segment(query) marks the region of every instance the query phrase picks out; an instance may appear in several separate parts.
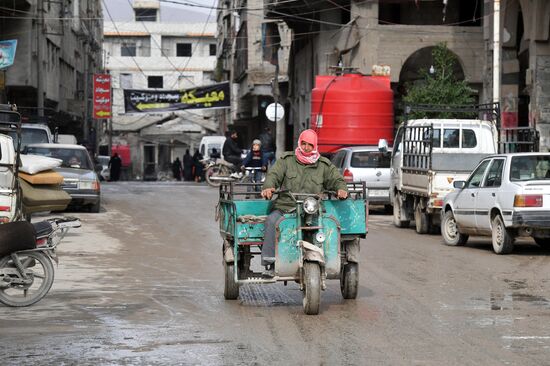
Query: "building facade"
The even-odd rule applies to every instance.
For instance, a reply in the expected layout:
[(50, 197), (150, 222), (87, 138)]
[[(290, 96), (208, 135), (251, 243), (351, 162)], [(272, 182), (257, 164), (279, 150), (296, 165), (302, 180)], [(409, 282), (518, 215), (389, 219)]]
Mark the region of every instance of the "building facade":
[[(420, 79), (420, 70), (428, 70), (432, 65), (431, 49), (443, 41), (459, 60), (454, 74), (467, 81), (476, 92), (478, 102), (483, 103), (492, 102), (493, 0), (401, 1), (323, 1), (312, 4), (306, 1), (297, 1), (289, 8), (284, 0), (274, 0), (269, 3), (270, 17), (283, 20), (294, 31), (290, 57), (288, 100), (292, 125), (286, 126), (295, 136), (310, 124), (311, 95), (316, 75), (331, 74), (337, 65), (365, 74), (371, 74), (372, 65), (388, 65), (391, 69), (391, 81), (395, 96), (395, 103), (398, 107), (407, 83)], [(549, 74), (549, 41), (550, 3), (542, 0), (501, 0), (501, 7), (501, 106), (503, 123), (509, 126), (536, 126), (541, 133), (541, 150), (547, 149), (550, 132), (550, 118), (548, 106)], [(396, 117), (401, 112), (396, 106)]]
[(15, 0), (2, 3), (0, 10), (0, 40), (17, 40), (17, 48), (13, 65), (1, 71), (2, 77), (2, 101), (17, 104), (24, 121), (38, 121), (48, 123), (51, 129), (59, 128), (60, 133), (75, 134), (79, 142), (87, 144), (92, 150), (95, 144), (96, 130), (90, 117), (92, 98), (91, 75), (102, 68), (102, 23), (101, 0)]
[[(124, 105), (124, 89), (157, 90), (175, 90), (188, 89), (215, 83), (213, 74), (216, 62), (217, 47), (215, 37), (215, 19), (191, 22), (164, 21), (163, 12), (170, 11), (162, 7), (159, 1), (134, 1), (132, 5), (133, 21), (115, 21), (106, 17), (104, 27), (104, 50), (106, 54), (106, 71), (111, 74), (113, 95), (113, 115), (112, 119), (113, 145), (125, 145), (130, 148), (132, 165), (127, 178), (154, 179), (159, 172), (170, 170), (170, 164), (178, 156), (181, 160), (186, 148), (194, 151), (203, 135), (216, 133), (218, 126), (212, 111), (196, 109), (165, 113), (126, 113)], [(103, 126), (105, 132), (101, 142), (103, 146), (108, 145), (108, 123)]]
[(269, 126), (275, 132), (275, 125), (265, 117), (265, 108), (276, 99), (283, 100), (286, 93), (288, 62), (291, 40), (291, 32), (284, 22), (266, 17), (265, 2), (261, 0), (227, 0), (219, 2), (219, 7), (217, 15), (218, 57), (216, 76), (218, 80), (230, 80), (232, 84), (232, 106), (230, 110), (219, 112), (220, 132), (224, 132), (230, 127), (236, 129), (240, 134), (243, 147), (247, 147), (252, 140), (258, 136), (262, 129)]

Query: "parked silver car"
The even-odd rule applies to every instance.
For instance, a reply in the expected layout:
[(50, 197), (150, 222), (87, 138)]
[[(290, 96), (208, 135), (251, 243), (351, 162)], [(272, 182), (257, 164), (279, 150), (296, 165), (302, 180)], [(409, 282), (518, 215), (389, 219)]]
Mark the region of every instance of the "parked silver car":
[(466, 181), (454, 181), (455, 190), (445, 197), (442, 211), (441, 230), (445, 244), (454, 246), (463, 245), (467, 242), (469, 235), (491, 236), (494, 251), (498, 254), (510, 253), (513, 249), (515, 238), (522, 236), (532, 236), (537, 244), (550, 249), (550, 153), (515, 153), (494, 155), (487, 157), (481, 161)]
[(390, 175), (391, 150), (387, 149), (380, 150), (378, 146), (367, 145), (342, 148), (336, 151), (331, 160), (333, 164), (337, 167), (347, 181), (364, 181), (368, 190), (368, 197), (369, 203), (377, 205), (385, 205), (386, 210), (391, 210), (390, 198), (389, 197)]
[(70, 205), (80, 207), (88, 206), (91, 212), (99, 212), (101, 199), (100, 192), (100, 185), (97, 173), (88, 152), (85, 147), (80, 145), (60, 144), (31, 144), (26, 147), (25, 153), (29, 154), (40, 155), (60, 159), (63, 161), (61, 167), (53, 169), (64, 177), (64, 181), (62, 185), (63, 190), (70, 194), (72, 198)]

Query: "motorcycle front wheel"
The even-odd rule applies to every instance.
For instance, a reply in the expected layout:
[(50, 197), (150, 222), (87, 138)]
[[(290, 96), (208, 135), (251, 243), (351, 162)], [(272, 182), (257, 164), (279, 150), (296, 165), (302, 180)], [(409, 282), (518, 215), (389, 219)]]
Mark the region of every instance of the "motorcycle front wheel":
[(0, 302), (6, 305), (14, 307), (22, 307), (31, 305), (39, 301), (49, 292), (54, 280), (54, 269), (49, 257), (40, 252), (26, 252), (17, 254), (28, 280), (25, 281), (21, 273), (17, 268), (10, 255), (4, 257), (0, 259)]

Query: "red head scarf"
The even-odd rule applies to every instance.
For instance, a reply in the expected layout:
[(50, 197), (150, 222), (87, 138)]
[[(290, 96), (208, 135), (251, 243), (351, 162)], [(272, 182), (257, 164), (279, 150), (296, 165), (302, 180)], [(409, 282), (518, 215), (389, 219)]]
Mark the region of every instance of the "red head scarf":
[[(296, 157), (300, 163), (308, 165), (313, 164), (319, 159), (320, 155), (317, 149), (317, 135), (315, 131), (309, 129), (302, 132), (299, 137), (298, 142), (298, 146), (295, 151)], [(301, 145), (302, 141), (306, 142), (313, 145), (313, 151), (307, 153), (302, 150)]]

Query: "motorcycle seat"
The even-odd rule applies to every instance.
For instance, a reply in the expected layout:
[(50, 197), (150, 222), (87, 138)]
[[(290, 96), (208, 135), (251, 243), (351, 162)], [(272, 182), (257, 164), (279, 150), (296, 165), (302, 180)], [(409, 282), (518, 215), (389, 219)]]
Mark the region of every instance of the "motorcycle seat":
[(32, 225), (26, 221), (18, 221), (14, 222), (11, 222), (0, 225), (0, 258), (16, 251), (36, 248), (36, 238)]
[(47, 221), (40, 221), (42, 222), (32, 223), (32, 224), (34, 228), (36, 234), (35, 234), (37, 238), (49, 235), (53, 230), (51, 223)]

